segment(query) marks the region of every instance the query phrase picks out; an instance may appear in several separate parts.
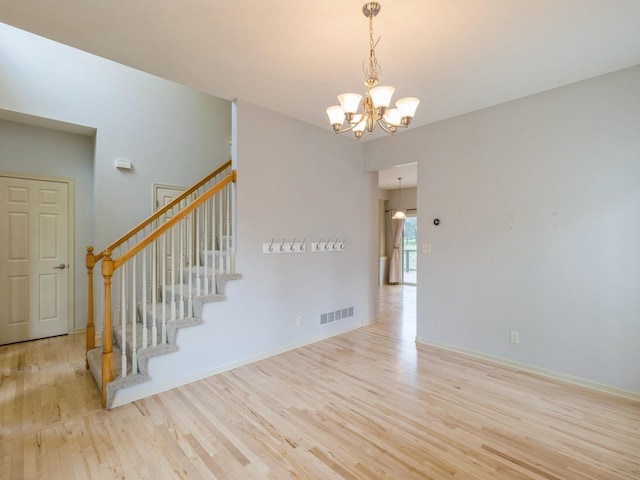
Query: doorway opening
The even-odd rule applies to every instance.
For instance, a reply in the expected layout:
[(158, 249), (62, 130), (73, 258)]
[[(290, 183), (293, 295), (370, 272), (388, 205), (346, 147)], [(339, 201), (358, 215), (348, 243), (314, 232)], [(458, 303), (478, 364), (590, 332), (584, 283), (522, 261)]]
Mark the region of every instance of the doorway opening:
[(403, 228), (402, 257), (402, 284), (417, 285), (417, 215), (408, 213)]

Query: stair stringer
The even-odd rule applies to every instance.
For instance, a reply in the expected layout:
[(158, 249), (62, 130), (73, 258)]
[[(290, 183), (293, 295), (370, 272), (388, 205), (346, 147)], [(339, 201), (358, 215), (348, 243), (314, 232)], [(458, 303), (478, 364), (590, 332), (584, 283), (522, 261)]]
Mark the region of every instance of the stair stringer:
[[(120, 376), (121, 366), (121, 351), (116, 341), (113, 345), (115, 379), (107, 384), (107, 397), (106, 408), (111, 409), (114, 405), (116, 393), (141, 384), (151, 380), (148, 370), (149, 362), (152, 358), (179, 351), (177, 340), (177, 334), (180, 329), (203, 324), (202, 313), (204, 305), (225, 299), (226, 282), (241, 279), (241, 274), (235, 273), (228, 273), (215, 275), (217, 293), (193, 297), (193, 307), (194, 317), (166, 321), (167, 337), (167, 343), (137, 350), (138, 364), (139, 373), (129, 374), (125, 377)], [(102, 384), (101, 377), (102, 345), (87, 353), (87, 358), (94, 377), (99, 388)], [(114, 337), (118, 336), (114, 332)]]

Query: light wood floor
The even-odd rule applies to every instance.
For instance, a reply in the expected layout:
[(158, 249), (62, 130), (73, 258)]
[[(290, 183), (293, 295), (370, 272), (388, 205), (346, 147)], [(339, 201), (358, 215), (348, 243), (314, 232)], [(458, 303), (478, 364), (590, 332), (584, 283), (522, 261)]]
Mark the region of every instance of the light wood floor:
[(103, 479), (290, 479), (608, 479), (640, 479), (640, 403), (555, 382), (526, 373), (415, 344), (415, 287), (395, 286), (382, 288), (380, 323), (259, 362), (110, 411), (101, 411), (97, 391), (84, 367), (81, 334), (0, 348), (0, 478)]

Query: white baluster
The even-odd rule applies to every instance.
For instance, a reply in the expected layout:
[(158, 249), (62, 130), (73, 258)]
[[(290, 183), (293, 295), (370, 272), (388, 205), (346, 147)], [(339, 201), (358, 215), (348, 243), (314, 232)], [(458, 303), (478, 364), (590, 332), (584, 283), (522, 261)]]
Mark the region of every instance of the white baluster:
[(175, 321), (176, 317), (176, 279), (175, 275), (176, 271), (176, 232), (177, 230), (179, 235), (179, 224), (171, 228), (171, 320)]
[(203, 220), (204, 226), (203, 233), (204, 245), (203, 250), (204, 262), (203, 294), (208, 296), (209, 290), (209, 279), (207, 267), (209, 262), (208, 261), (207, 239), (209, 234), (208, 218), (209, 214), (208, 212), (210, 200), (206, 200), (203, 205)]
[(216, 239), (218, 232), (216, 232), (216, 194), (209, 199), (211, 211), (211, 227), (212, 249), (212, 265), (211, 272), (212, 270), (211, 281), (211, 293), (215, 295), (216, 283), (215, 279), (216, 269)]
[(221, 194), (218, 202), (219, 210), (219, 229), (218, 233), (220, 241), (219, 248), (220, 256), (219, 273), (223, 273), (224, 271), (223, 247), (224, 243), (223, 220), (223, 200), (222, 196)]
[(136, 316), (136, 290), (137, 286), (136, 281), (136, 257), (134, 256), (132, 260), (132, 268), (131, 291), (131, 304), (132, 340), (132, 374), (137, 373), (137, 339)]
[(157, 346), (157, 297), (158, 285), (157, 281), (158, 277), (157, 266), (158, 262), (157, 247), (157, 240), (153, 242), (152, 251), (152, 268), (153, 272), (152, 277), (152, 329), (151, 333), (152, 337), (152, 346)]
[(178, 226), (177, 224), (178, 229), (179, 243), (178, 247), (179, 253), (179, 271), (180, 277), (179, 290), (179, 294), (180, 298), (178, 307), (179, 311), (179, 318), (182, 319), (184, 318), (184, 293), (183, 289), (184, 281), (183, 283), (184, 267), (184, 237), (185, 231), (184, 219), (179, 221)]
[(196, 271), (196, 286), (195, 284), (196, 292), (196, 296), (201, 295), (201, 290), (200, 267), (200, 242), (202, 237), (201, 232), (201, 224), (200, 219), (201, 209), (199, 208), (195, 213), (195, 224), (196, 239), (195, 243), (196, 249), (195, 259)]
[(121, 376), (126, 378), (127, 372), (126, 342), (126, 308), (125, 304), (126, 290), (126, 273), (127, 265), (123, 263), (120, 276), (121, 284), (121, 326), (122, 330), (121, 335), (122, 342), (121, 346), (122, 354)]
[[(166, 310), (166, 300), (167, 290), (166, 286), (167, 274), (167, 242), (168, 234), (166, 231), (162, 236), (162, 269), (161, 267), (162, 285), (161, 291), (162, 299), (161, 308), (162, 324), (164, 325), (167, 313)], [(155, 340), (157, 345), (157, 337)]]
[(187, 220), (187, 239), (188, 261), (189, 266), (188, 279), (188, 296), (187, 317), (189, 318), (193, 317), (192, 300), (192, 285), (193, 263), (194, 265), (193, 256), (193, 220), (195, 213), (194, 211), (188, 215)]
[(143, 258), (142, 273), (143, 278), (142, 281), (142, 344), (142, 348), (146, 349), (148, 345), (147, 320), (147, 269), (146, 265), (147, 261), (147, 248), (143, 252), (142, 260)]
[(225, 273), (230, 273), (231, 269), (230, 270), (231, 264), (230, 265), (231, 256), (231, 245), (230, 219), (230, 201), (231, 199), (230, 194), (231, 188), (229, 184), (225, 188), (226, 200), (225, 233), (225, 246), (226, 258)]

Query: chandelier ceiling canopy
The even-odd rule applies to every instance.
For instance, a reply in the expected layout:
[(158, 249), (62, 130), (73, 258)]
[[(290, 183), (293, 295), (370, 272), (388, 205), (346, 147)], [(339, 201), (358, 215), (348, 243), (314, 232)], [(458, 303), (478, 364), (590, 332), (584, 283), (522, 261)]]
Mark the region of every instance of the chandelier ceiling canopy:
[(375, 48), (379, 40), (374, 42), (373, 29), (373, 19), (380, 11), (381, 7), (378, 2), (367, 2), (362, 9), (363, 13), (369, 20), (369, 58), (368, 67), (364, 69), (366, 91), (362, 105), (362, 111), (358, 111), (363, 96), (356, 93), (345, 93), (338, 96), (340, 105), (331, 106), (326, 110), (331, 124), (336, 133), (353, 131), (358, 140), (366, 129), (371, 134), (377, 124), (387, 133), (394, 134), (399, 127), (406, 128), (414, 116), (420, 100), (414, 97), (401, 98), (395, 102), (395, 108), (389, 108), (394, 90), (393, 86), (379, 86), (379, 77), (381, 70), (376, 57)]

